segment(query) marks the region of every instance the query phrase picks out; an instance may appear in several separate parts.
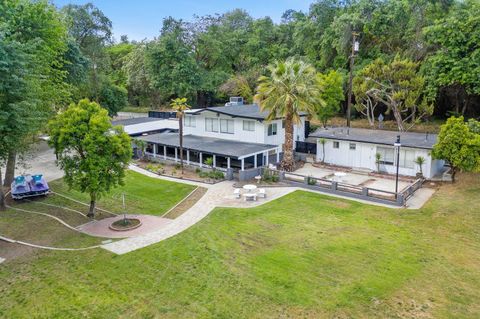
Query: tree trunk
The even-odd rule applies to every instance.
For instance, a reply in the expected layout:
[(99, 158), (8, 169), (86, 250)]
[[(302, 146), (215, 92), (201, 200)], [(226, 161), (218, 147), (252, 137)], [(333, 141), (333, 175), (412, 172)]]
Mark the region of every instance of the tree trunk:
[(394, 105), (392, 105), (392, 109), (393, 111), (394, 117), (397, 123), (398, 129), (401, 132), (405, 131), (404, 125), (403, 124), (402, 117), (398, 108), (398, 106)]
[(285, 120), (285, 133), (284, 154), (281, 165), (282, 170), (290, 172), (294, 169), (293, 146), (293, 118), (291, 113), (287, 113)]
[(467, 111), (468, 105), (470, 101), (470, 98), (468, 94), (466, 93), (467, 94), (465, 99), (464, 100), (462, 110), (461, 112), (462, 116), (465, 115), (466, 111)]
[(5, 211), (6, 209), (5, 201), (5, 197), (2, 185), (2, 175), (1, 166), (0, 169), (0, 211)]
[(456, 168), (452, 166), (451, 169), (452, 184), (453, 183), (455, 183), (455, 177), (457, 169)]
[(16, 151), (12, 151), (8, 154), (8, 158), (6, 167), (5, 178), (3, 184), (4, 187), (9, 187), (13, 181), (14, 179), (15, 172), (16, 158)]
[(179, 139), (180, 151), (180, 155), (181, 171), (182, 175), (184, 174), (183, 155), (183, 115), (180, 115), (179, 120)]
[(92, 193), (90, 195), (90, 204), (89, 211), (87, 215), (87, 217), (94, 218), (95, 214), (96, 198), (96, 194)]

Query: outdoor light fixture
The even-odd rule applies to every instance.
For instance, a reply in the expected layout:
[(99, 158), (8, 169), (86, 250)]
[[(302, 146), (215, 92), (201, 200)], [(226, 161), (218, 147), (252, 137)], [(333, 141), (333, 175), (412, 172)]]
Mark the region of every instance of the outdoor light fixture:
[(396, 164), (396, 176), (395, 193), (395, 197), (399, 196), (398, 195), (398, 186), (399, 168), (400, 150), (401, 146), (400, 139), (400, 135), (397, 135), (397, 139), (395, 143), (393, 144), (395, 148), (397, 153)]

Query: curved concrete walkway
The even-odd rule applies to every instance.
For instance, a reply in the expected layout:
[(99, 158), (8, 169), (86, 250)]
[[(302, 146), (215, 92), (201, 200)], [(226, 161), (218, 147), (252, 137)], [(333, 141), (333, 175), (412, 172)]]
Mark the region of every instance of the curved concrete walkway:
[[(149, 233), (103, 245), (100, 247), (117, 254), (123, 254), (154, 244), (171, 237), (187, 229), (195, 224), (205, 217), (216, 207), (232, 207), (243, 208), (254, 207), (276, 199), (297, 190), (307, 191), (316, 193), (325, 194), (320, 192), (296, 187), (275, 187), (267, 188), (267, 198), (259, 198), (257, 202), (246, 202), (242, 199), (236, 199), (233, 194), (233, 181), (226, 181), (212, 185), (201, 183), (176, 179), (157, 175), (135, 166), (130, 166), (130, 169), (148, 176), (161, 179), (201, 186), (207, 188), (206, 194), (196, 203), (182, 215), (156, 230)], [(407, 207), (413, 209), (420, 208), (430, 197), (433, 193), (433, 190), (427, 189), (420, 189), (407, 203)], [(398, 208), (400, 207), (386, 205), (360, 200), (356, 200), (371, 205), (375, 205), (393, 208)], [(351, 200), (356, 199), (330, 194), (325, 195)], [(409, 202), (412, 202), (413, 207), (410, 207)]]

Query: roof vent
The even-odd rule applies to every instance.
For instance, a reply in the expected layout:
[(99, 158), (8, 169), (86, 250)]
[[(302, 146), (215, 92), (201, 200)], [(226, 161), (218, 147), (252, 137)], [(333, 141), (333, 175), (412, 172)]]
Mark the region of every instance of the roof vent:
[(225, 106), (226, 106), (243, 105), (244, 103), (243, 97), (230, 97), (230, 101), (225, 104)]

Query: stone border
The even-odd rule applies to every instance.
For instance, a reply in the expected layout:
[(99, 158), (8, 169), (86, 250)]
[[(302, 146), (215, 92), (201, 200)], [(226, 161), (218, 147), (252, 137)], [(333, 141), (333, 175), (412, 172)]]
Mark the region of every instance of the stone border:
[[(122, 228), (122, 229), (114, 227), (113, 224), (109, 225), (109, 229), (113, 230), (114, 231), (120, 232), (133, 230), (142, 226), (142, 222), (138, 219), (134, 218), (140, 222), (136, 225), (126, 228)], [(123, 220), (124, 219), (120, 219), (114, 222), (114, 223), (118, 221)], [(132, 218), (131, 218), (130, 219), (134, 219)], [(130, 218), (126, 218), (128, 219)]]

